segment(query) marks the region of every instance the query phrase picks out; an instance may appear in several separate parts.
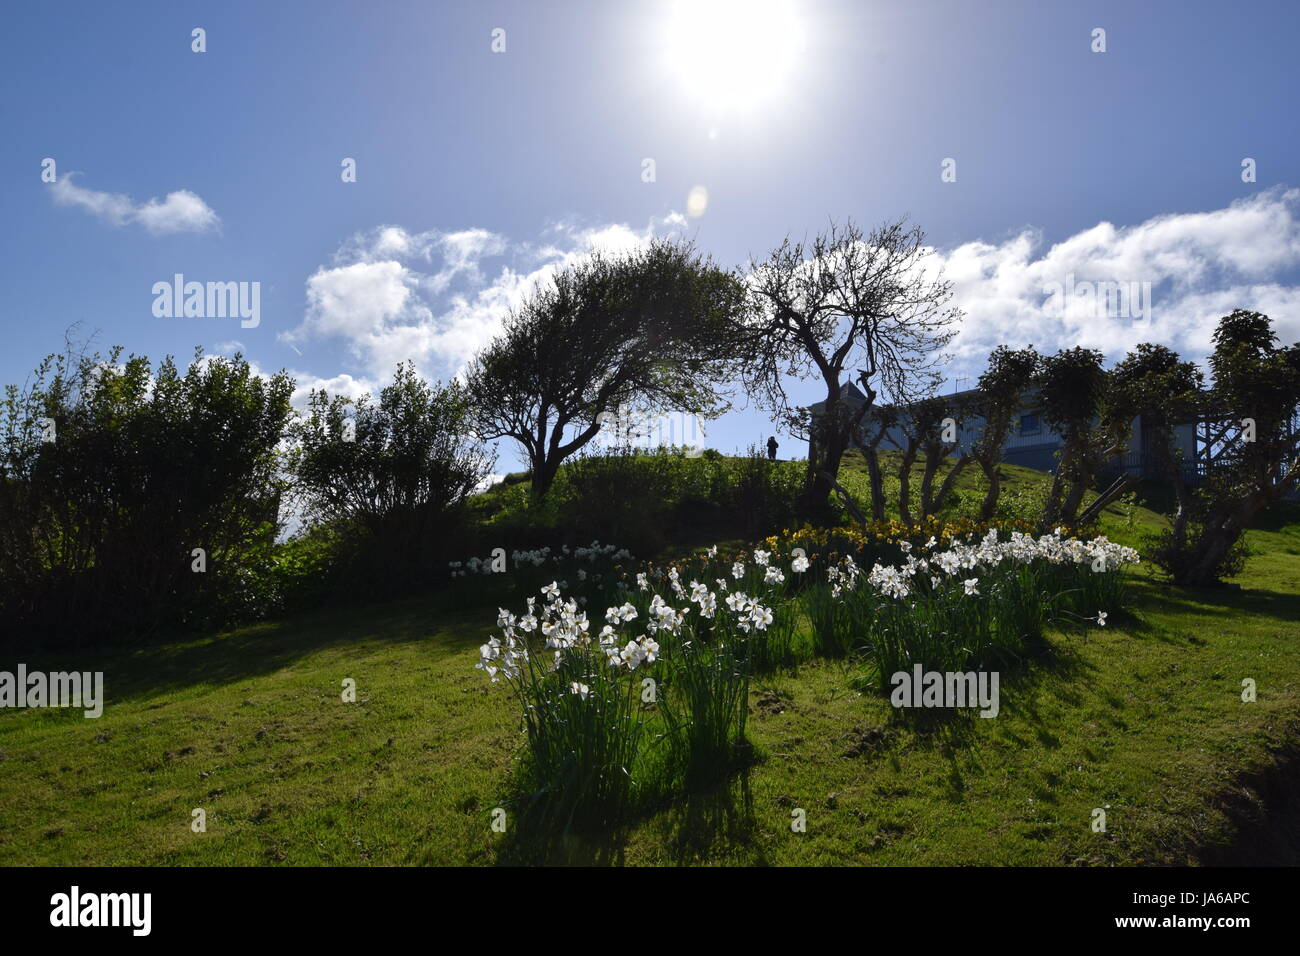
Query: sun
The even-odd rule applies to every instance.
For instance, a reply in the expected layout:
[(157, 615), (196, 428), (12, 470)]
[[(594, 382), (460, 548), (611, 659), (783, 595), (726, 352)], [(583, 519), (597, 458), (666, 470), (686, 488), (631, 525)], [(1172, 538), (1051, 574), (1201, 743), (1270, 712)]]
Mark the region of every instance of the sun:
[(669, 20), (667, 45), (670, 67), (689, 96), (712, 109), (742, 108), (763, 105), (784, 89), (803, 50), (805, 38), (794, 0), (676, 0)]

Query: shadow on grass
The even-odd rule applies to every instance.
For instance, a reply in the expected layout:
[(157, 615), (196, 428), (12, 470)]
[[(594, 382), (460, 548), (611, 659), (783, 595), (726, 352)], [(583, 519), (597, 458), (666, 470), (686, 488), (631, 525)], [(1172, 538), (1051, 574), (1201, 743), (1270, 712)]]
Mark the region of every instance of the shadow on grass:
[(1198, 856), (1202, 864), (1213, 866), (1300, 866), (1300, 745), (1293, 744), (1273, 753), (1257, 768), (1240, 776), (1220, 797), (1220, 805), (1234, 825), (1230, 841), (1199, 848)]
[(618, 825), (602, 830), (547, 832), (522, 835), (517, 830), (503, 842), (497, 853), (496, 864), (502, 866), (618, 866), (624, 864), (624, 849), (627, 837), (627, 825)]
[(12, 652), (15, 661), (23, 661), (30, 670), (59, 671), (103, 671), (115, 702), (174, 693), (198, 685), (223, 685), (275, 673), (309, 655), (334, 647), (374, 642), (389, 644), (418, 641), (426, 642), (442, 656), (461, 653), (477, 646), (491, 629), (491, 616), (482, 608), (449, 607), (445, 595), (431, 598), (409, 598), (381, 604), (337, 607), (302, 613), (279, 621), (248, 625), (198, 639), (180, 639), (173, 643), (153, 643), (137, 649), (108, 647), (71, 652)]
[[(748, 743), (709, 779), (677, 789), (669, 783), (635, 807), (630, 808), (620, 821), (595, 827), (570, 827), (560, 830), (523, 824), (509, 834), (498, 850), (496, 864), (503, 866), (607, 866), (624, 864), (627, 839), (634, 826), (649, 823), (659, 833), (673, 863), (683, 865), (709, 860), (719, 848), (753, 847), (756, 822), (749, 776), (760, 755)], [(750, 859), (762, 866), (764, 859)]]
[[(670, 846), (674, 862), (683, 865), (710, 859), (718, 848), (757, 847), (754, 838), (756, 824), (750, 780), (751, 769), (747, 767), (737, 774), (710, 787), (703, 787), (690, 791), (668, 811), (668, 825), (672, 834)], [(759, 859), (749, 861), (760, 866), (767, 861)]]
[(1138, 591), (1134, 604), (1144, 612), (1165, 615), (1185, 615), (1190, 613), (1224, 619), (1232, 619), (1244, 613), (1281, 620), (1300, 620), (1300, 594), (1229, 585), (1218, 588), (1187, 588), (1159, 582), (1146, 582)]
[[(997, 715), (981, 716), (982, 706), (977, 699), (964, 708), (928, 707), (895, 708), (885, 725), (854, 731), (855, 744), (843, 756), (887, 759), (896, 772), (902, 770), (900, 755), (908, 750), (930, 751), (948, 764), (945, 777), (946, 799), (956, 804), (965, 800), (967, 788), (962, 765), (980, 764), (989, 743), (980, 726), (984, 720), (997, 720)], [(1070, 706), (1080, 706), (1084, 696), (1070, 685), (1095, 668), (1080, 655), (1076, 646), (1058, 642), (1020, 660), (992, 668), (999, 674), (998, 715), (1012, 707), (1030, 728), (1039, 746), (1049, 749), (1060, 748), (1059, 723), (1040, 714), (1034, 691), (1046, 682), (1051, 682), (1053, 698)], [(1011, 745), (1031, 749), (1035, 743), (1014, 735), (1009, 738)]]

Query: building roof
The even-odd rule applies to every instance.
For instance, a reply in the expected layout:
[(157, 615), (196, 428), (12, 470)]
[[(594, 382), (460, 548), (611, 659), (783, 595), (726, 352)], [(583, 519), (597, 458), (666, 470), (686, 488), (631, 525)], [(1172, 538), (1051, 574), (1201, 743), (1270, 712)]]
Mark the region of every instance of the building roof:
[[(840, 389), (840, 399), (848, 404), (856, 406), (866, 403), (866, 395), (851, 381), (846, 381)], [(824, 407), (825, 402), (821, 401), (808, 406), (808, 412), (815, 414)]]

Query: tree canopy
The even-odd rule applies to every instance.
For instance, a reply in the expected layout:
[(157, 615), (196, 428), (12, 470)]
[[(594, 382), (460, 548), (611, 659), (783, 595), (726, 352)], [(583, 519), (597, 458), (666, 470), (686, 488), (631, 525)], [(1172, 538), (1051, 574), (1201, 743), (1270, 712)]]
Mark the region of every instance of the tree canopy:
[(522, 447), (530, 463), (533, 495), (540, 498), (546, 494), (562, 461), (595, 438), (607, 416), (626, 410), (674, 411), (710, 418), (728, 407), (722, 394), (736, 352), (731, 334), (745, 306), (745, 291), (734, 275), (719, 268), (687, 243), (662, 239), (621, 255), (596, 253), (557, 272), (550, 283), (536, 290), (507, 317), (502, 333), (475, 358), (466, 372), (467, 391), (479, 433), (484, 439), (511, 438)]

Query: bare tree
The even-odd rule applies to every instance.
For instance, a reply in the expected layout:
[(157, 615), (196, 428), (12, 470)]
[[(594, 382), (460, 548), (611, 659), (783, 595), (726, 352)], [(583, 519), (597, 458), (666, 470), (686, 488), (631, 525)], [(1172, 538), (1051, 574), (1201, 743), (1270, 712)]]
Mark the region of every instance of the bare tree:
[[(940, 353), (955, 333), (948, 328), (961, 312), (947, 306), (952, 287), (930, 264), (922, 230), (901, 220), (884, 223), (867, 234), (850, 220), (841, 225), (833, 223), (810, 243), (786, 239), (763, 263), (750, 263), (750, 291), (754, 308), (748, 313), (741, 340), (746, 385), (755, 397), (787, 424), (794, 416), (783, 381), (788, 377), (819, 380), (826, 387), (824, 404), (809, 437), (819, 447), (811, 453), (806, 503), (810, 512), (824, 514), (840, 463), (877, 396), (904, 403), (933, 384)], [(867, 402), (853, 410), (841, 395), (847, 369), (855, 369)]]

